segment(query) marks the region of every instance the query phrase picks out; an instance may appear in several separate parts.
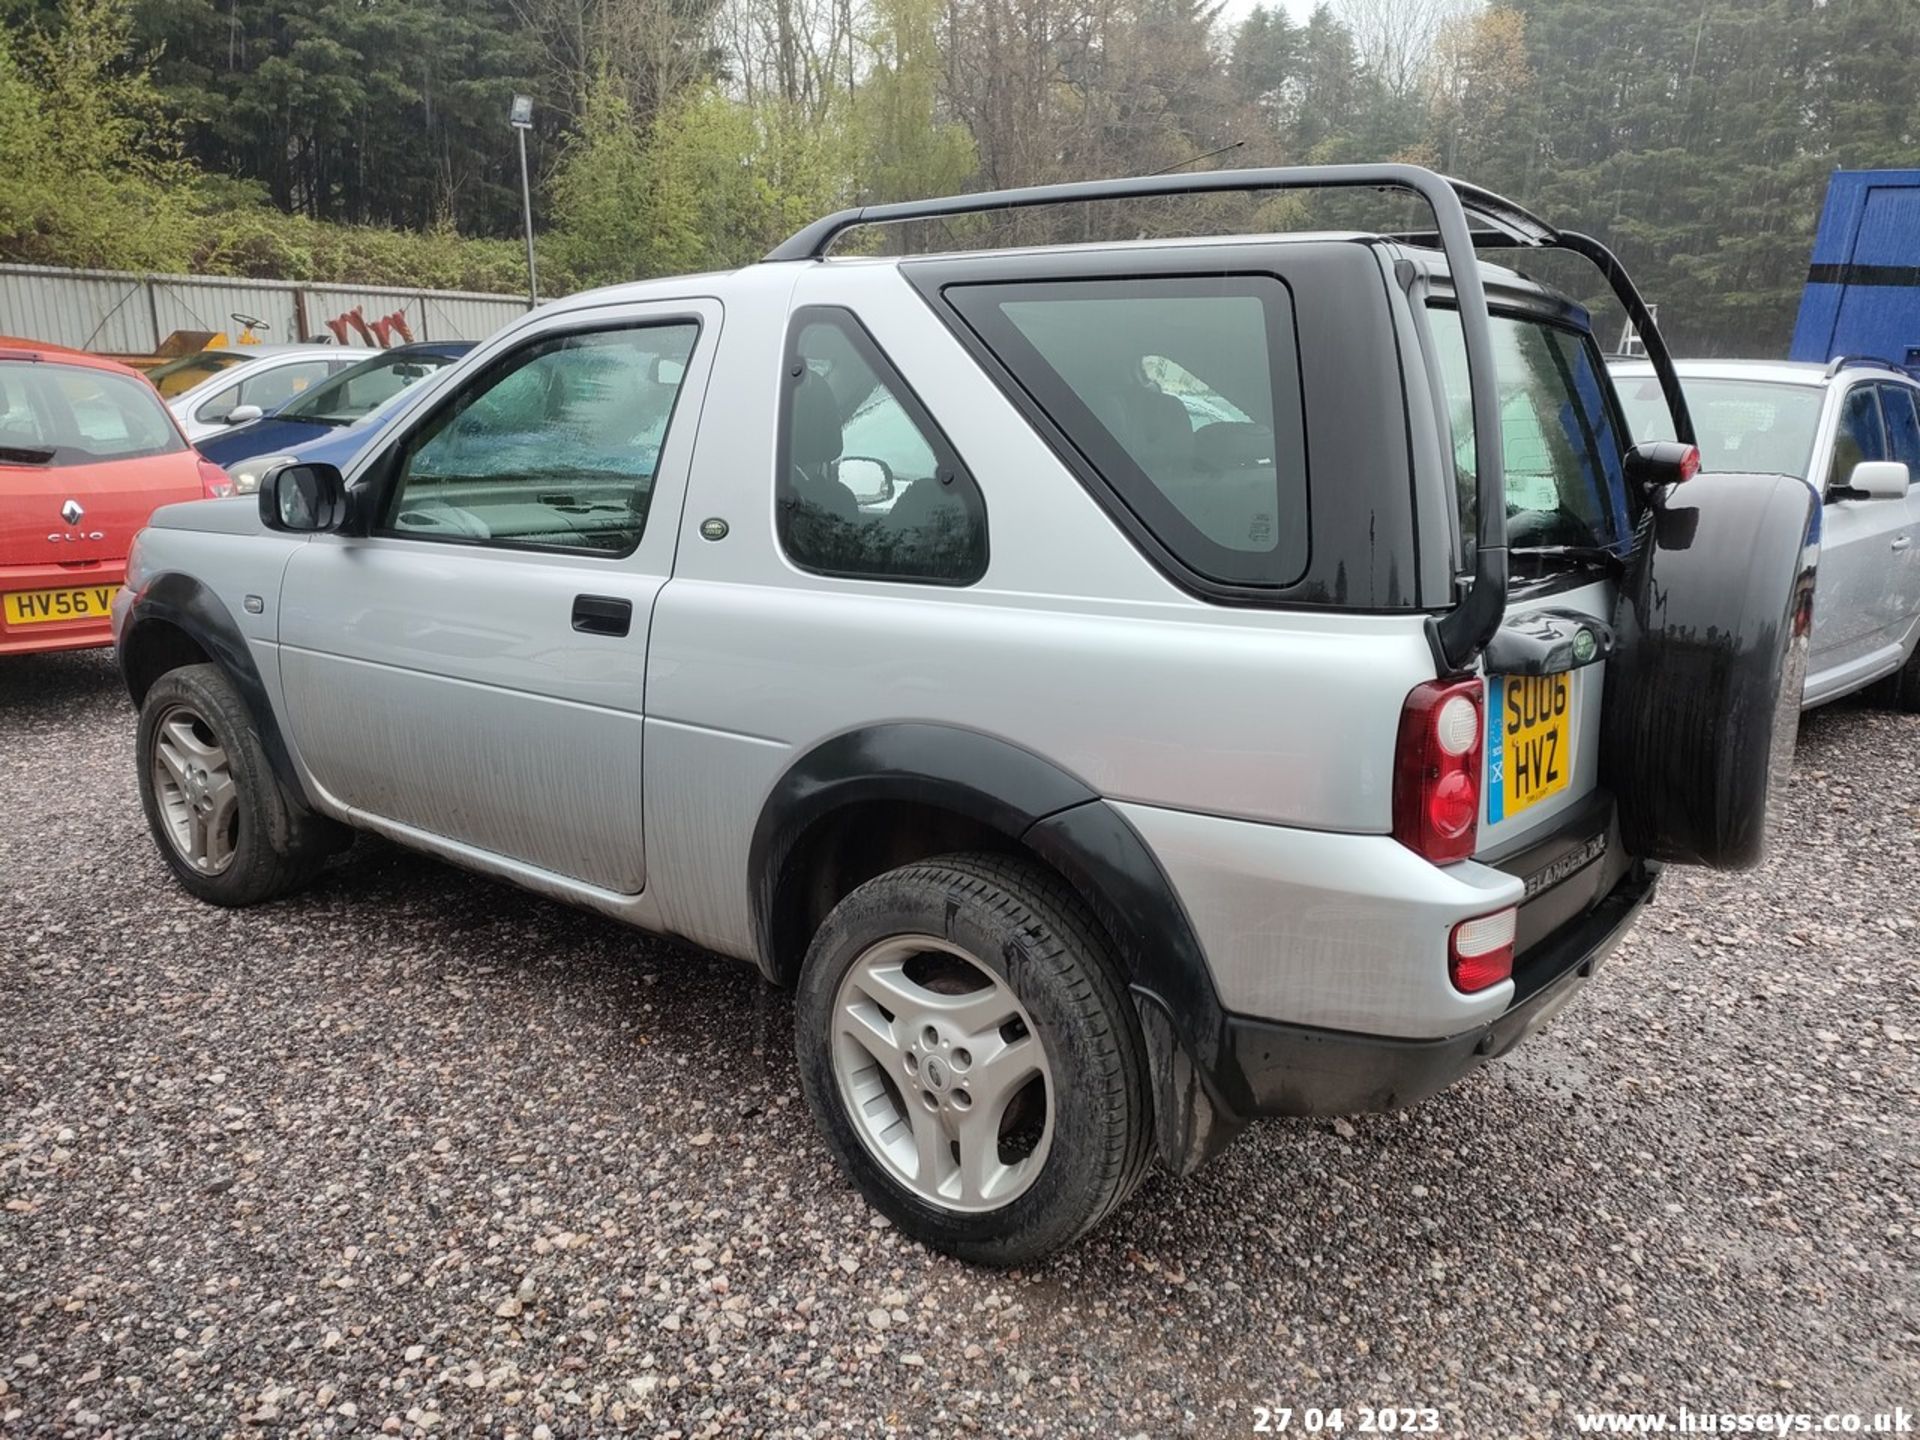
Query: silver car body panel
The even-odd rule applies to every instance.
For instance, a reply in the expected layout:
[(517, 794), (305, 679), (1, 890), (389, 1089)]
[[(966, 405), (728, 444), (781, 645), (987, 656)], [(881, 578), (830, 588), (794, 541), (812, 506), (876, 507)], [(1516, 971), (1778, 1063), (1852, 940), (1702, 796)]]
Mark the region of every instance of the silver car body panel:
[(1195, 925), (1224, 1005), (1231, 1011), (1320, 1027), (1410, 1038), (1434, 1038), (1460, 1033), (1498, 1017), (1512, 1001), (1512, 980), (1468, 996), (1451, 987), (1446, 965), (1449, 932), (1456, 923), (1520, 903), (1525, 885), (1519, 877), (1472, 862), (1436, 868), (1387, 836), (1326, 834), (1130, 804), (1119, 807), (1165, 867)]
[[(353, 465), (352, 482), (431, 406), (529, 336), (597, 320), (699, 313), (704, 327), (668, 437), (640, 549), (620, 560), (387, 538), (268, 535), (251, 499), (162, 510), (138, 547), (141, 565), (202, 576), (237, 618), (247, 593), (265, 597), (264, 613), (243, 618), (298, 776), (320, 811), (466, 866), (741, 959), (754, 957), (749, 850), (756, 820), (787, 769), (823, 741), (876, 723), (926, 721), (981, 732), (1039, 754), (1118, 806), (1160, 859), (1202, 939), (1227, 1007), (1247, 1014), (1412, 1038), (1457, 1033), (1503, 1011), (1510, 985), (1463, 997), (1445, 976), (1449, 928), (1520, 900), (1520, 880), (1472, 861), (1437, 869), (1391, 840), (1393, 759), (1406, 694), (1435, 674), (1422, 616), (1218, 607), (1178, 589), (1134, 547), (891, 263), (851, 260), (635, 285), (542, 307), (403, 400)], [(835, 578), (798, 570), (779, 549), (773, 483), (783, 335), (792, 309), (811, 304), (851, 307), (959, 450), (985, 496), (991, 556), (984, 578), (965, 588)], [(1601, 667), (1576, 678), (1578, 757), (1568, 790), (1481, 834), (1482, 849), (1510, 846), (1592, 789)], [(566, 606), (580, 592), (631, 598), (635, 624), (621, 640), (570, 631)], [(1612, 589), (1595, 586), (1538, 601), (1608, 614)], [(1414, 443), (1444, 449), (1422, 390)], [(723, 540), (702, 537), (709, 519), (727, 522)]]
[[(644, 725), (648, 631), (655, 600), (672, 571), (675, 531), (723, 313), (710, 296), (680, 300), (543, 311), (497, 350), (577, 328), (698, 319), (702, 327), (654, 478), (648, 522), (635, 553), (619, 557), (497, 548), (414, 536), (315, 537), (289, 565), (281, 597), (280, 640), (287, 729), (316, 784), (347, 811), (426, 833), (617, 894), (636, 894), (644, 888)], [(581, 594), (626, 601), (633, 615), (625, 636), (582, 633), (570, 624), (573, 602)]]

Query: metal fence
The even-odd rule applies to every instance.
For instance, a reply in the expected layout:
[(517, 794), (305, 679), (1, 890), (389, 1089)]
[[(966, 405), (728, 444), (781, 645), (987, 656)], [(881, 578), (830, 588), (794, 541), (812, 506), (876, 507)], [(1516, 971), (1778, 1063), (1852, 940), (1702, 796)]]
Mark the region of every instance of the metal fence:
[[(344, 326), (348, 343), (368, 343), (345, 317), (356, 311), (366, 325), (397, 315), (414, 340), (482, 339), (528, 310), (527, 300), (509, 295), (385, 287), (362, 287), (225, 277), (200, 277), (0, 264), (0, 334), (109, 354), (153, 355), (175, 331), (240, 333), (236, 314), (265, 322), (258, 338), (268, 343), (333, 338), (335, 325)], [(389, 332), (391, 343), (400, 343), (399, 327)]]

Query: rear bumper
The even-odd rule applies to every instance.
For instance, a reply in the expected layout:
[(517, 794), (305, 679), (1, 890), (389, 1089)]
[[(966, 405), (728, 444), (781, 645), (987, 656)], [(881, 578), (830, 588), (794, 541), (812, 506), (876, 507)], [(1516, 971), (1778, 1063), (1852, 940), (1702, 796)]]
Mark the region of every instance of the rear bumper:
[(1658, 872), (1651, 864), (1635, 863), (1596, 905), (1534, 946), (1515, 975), (1515, 1002), (1494, 1020), (1446, 1038), (1421, 1040), (1369, 1035), (1234, 1016), (1228, 1018), (1223, 1091), (1248, 1097), (1249, 1109), (1240, 1119), (1278, 1115), (1333, 1115), (1399, 1109), (1439, 1092), (1490, 1059), (1505, 1054), (1553, 1017), (1594, 973), (1656, 891)]
[[(110, 617), (8, 625), (4, 606), (0, 606), (0, 656), (99, 647), (114, 643)], [(124, 584), (125, 562), (118, 559), (71, 566), (54, 564), (0, 567), (0, 595), (22, 592), (116, 585)]]

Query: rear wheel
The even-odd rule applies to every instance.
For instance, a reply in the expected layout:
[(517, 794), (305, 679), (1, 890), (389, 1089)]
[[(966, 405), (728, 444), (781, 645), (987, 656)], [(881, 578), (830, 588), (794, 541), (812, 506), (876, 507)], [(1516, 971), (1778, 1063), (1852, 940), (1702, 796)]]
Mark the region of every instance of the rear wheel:
[(137, 758), (142, 805), (162, 855), (183, 887), (200, 899), (228, 906), (250, 905), (286, 894), (312, 878), (336, 844), (339, 830), (289, 798), (275, 776), (243, 702), (217, 666), (202, 664), (169, 671), (153, 684), (142, 703), (137, 740)]
[(1000, 855), (962, 855), (906, 866), (865, 883), (837, 905), (810, 946), (796, 1004), (796, 1044), (804, 1092), (838, 1159), (874, 1203), (907, 1234), (965, 1259), (992, 1264), (1021, 1264), (1066, 1245), (1100, 1222), (1131, 1193), (1146, 1170), (1152, 1132), (1147, 1070), (1137, 1018), (1097, 925), (1063, 881), (1036, 866)]

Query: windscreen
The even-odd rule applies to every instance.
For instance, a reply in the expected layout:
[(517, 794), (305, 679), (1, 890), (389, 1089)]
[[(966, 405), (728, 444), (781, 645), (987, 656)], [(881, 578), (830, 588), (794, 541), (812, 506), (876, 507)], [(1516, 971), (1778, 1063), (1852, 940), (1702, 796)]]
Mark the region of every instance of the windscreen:
[[(1693, 423), (1703, 468), (1714, 471), (1785, 474), (1807, 479), (1824, 395), (1820, 387), (1730, 379), (1683, 379), (1683, 390)], [(1618, 388), (1634, 442), (1674, 439), (1671, 416), (1657, 380), (1650, 376), (1623, 378)]]
[(231, 352), (201, 351), (173, 360), (146, 372), (146, 377), (164, 397), (171, 398), (234, 366), (244, 363), (249, 357)]
[(1309, 547), (1306, 455), (1293, 309), (1286, 285), (1269, 275), (1062, 281), (951, 287), (946, 293), (953, 305), (1130, 511), (1183, 563), (1212, 580), (1247, 585), (1284, 586), (1301, 578)]
[[(1541, 320), (1495, 314), (1490, 323), (1500, 402), (1510, 552), (1532, 547), (1624, 550), (1631, 540), (1630, 504), (1623, 469), (1625, 445), (1605, 395), (1610, 386), (1590, 338)], [(1475, 448), (1465, 347), (1457, 311), (1437, 307), (1429, 311), (1448, 406), (1462, 537), (1470, 557), (1476, 528)]]
[(454, 362), (447, 358), (425, 353), (380, 355), (346, 370), (294, 400), (277, 412), (280, 417), (336, 426), (348, 425), (360, 420), (422, 378)]
[(185, 444), (155, 391), (143, 380), (94, 368), (54, 363), (0, 362), (0, 464), (57, 467), (138, 458), (185, 449)]

